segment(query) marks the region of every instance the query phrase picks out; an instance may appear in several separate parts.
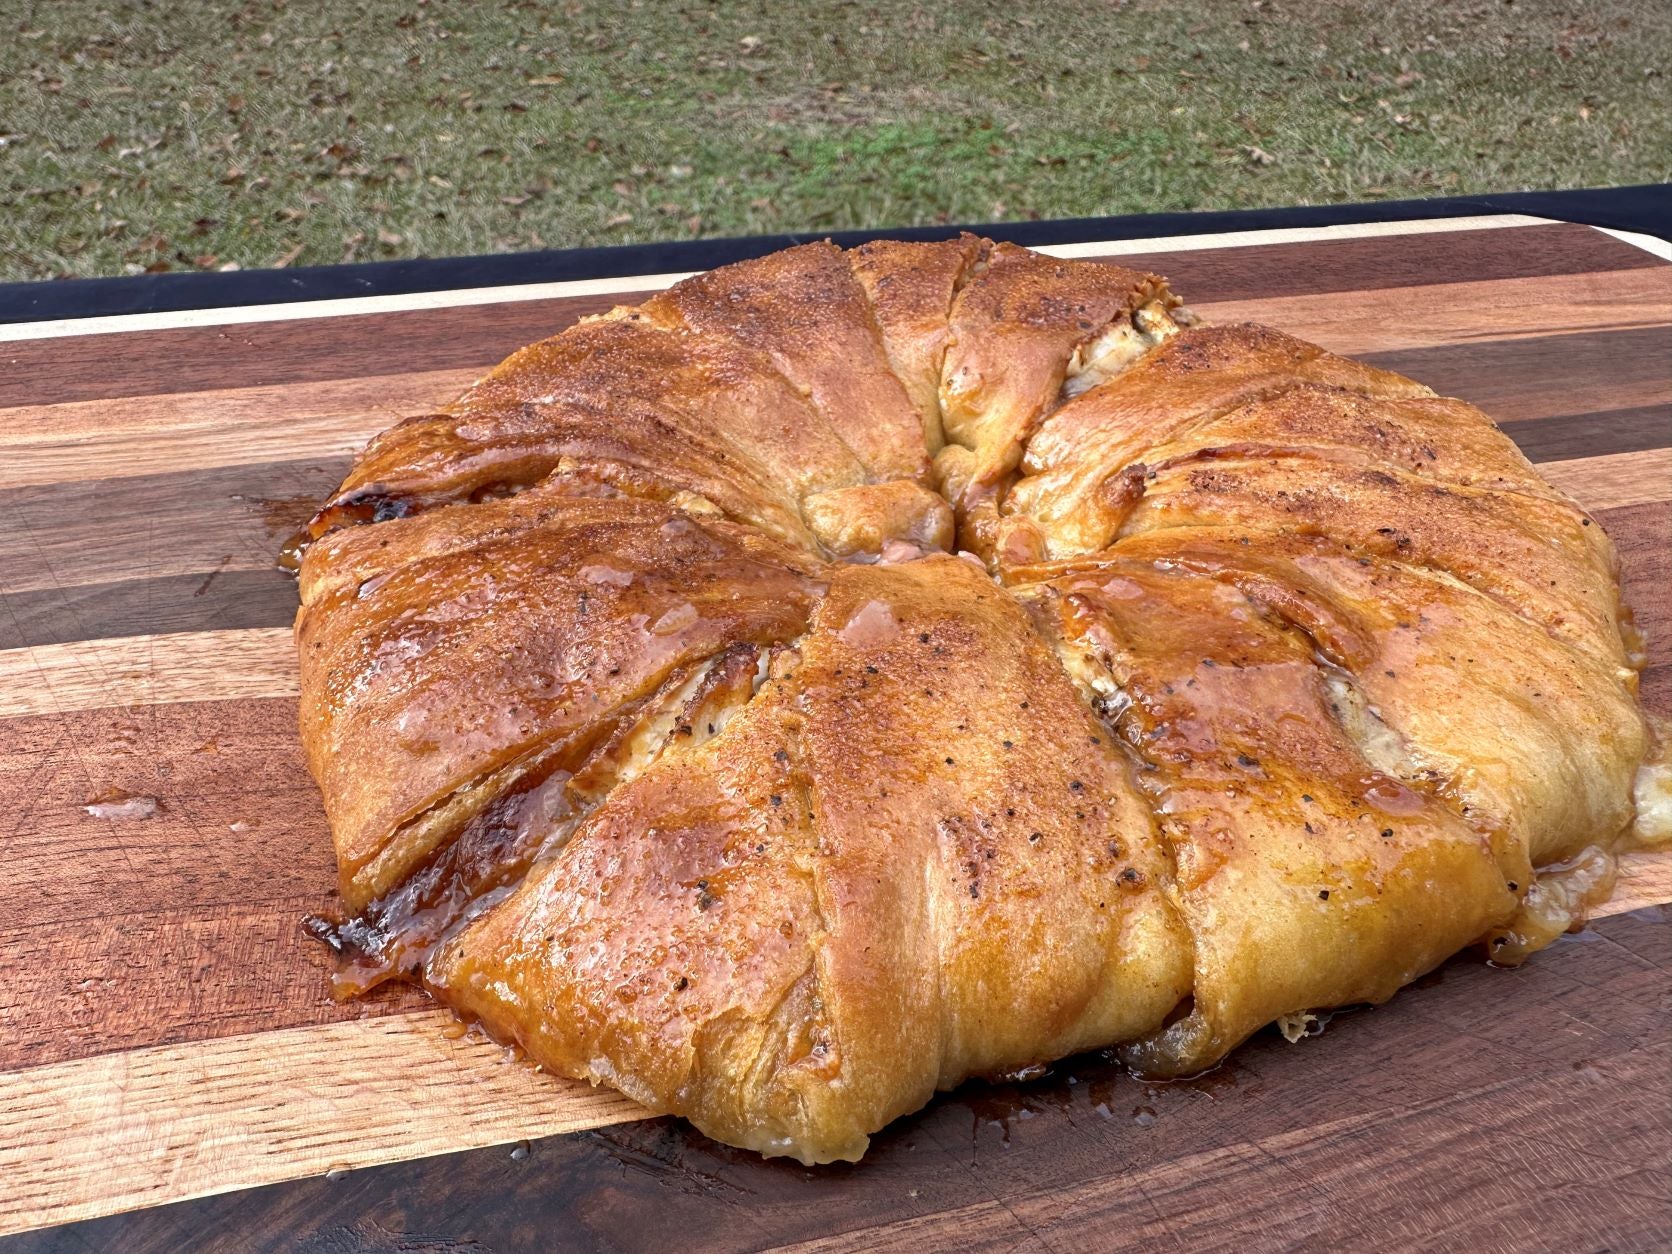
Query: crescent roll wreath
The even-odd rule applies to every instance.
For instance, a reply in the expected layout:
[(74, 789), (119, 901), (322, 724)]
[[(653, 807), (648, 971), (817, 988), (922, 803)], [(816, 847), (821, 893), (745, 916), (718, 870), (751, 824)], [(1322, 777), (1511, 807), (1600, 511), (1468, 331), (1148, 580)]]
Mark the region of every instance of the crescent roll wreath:
[(1256, 325), (1201, 326), (1155, 276), (967, 237), (940, 243), (811, 244), (703, 274), (517, 352), (446, 409), (400, 422), (374, 439), (314, 521), (300, 579), (301, 732), (331, 820), (347, 919), (315, 928), (338, 951), (340, 993), (406, 977), (553, 1072), (606, 1084), (729, 1143), (812, 1163), (860, 1157), (871, 1133), (968, 1077), (1011, 1074), (1082, 1050), (1113, 1047), (1135, 1071), (1164, 1078), (1201, 1071), (1274, 1020), (1293, 1036), (1316, 1010), (1381, 1001), (1464, 946), (1514, 964), (1574, 924), (1611, 887), (1616, 843), (1668, 835), (1667, 777), (1636, 693), (1641, 654), (1619, 597), (1615, 549), (1580, 507), (1545, 482), (1483, 413), (1416, 383)]

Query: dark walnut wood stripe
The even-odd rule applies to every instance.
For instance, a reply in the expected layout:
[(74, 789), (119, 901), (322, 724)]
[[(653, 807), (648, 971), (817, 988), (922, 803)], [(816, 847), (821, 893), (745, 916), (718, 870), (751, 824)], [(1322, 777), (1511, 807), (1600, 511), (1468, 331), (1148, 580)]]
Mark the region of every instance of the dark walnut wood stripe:
[(219, 567), (191, 573), (0, 594), (0, 649), (137, 635), (286, 626), (292, 622), (298, 605), (295, 578), (271, 566), (258, 569), (222, 571)]
[[(1538, 462), (1636, 452), (1672, 446), (1672, 401), (1639, 407), (1564, 415), (1549, 418), (1500, 422), (1500, 426), (1531, 461)], [(1672, 378), (1667, 387), (1672, 391)]]
[(1307, 1246), (1645, 1250), (1663, 1244), (1672, 1167), (1672, 1004), (1664, 995), (1672, 935), (1664, 909), (1607, 919), (1508, 973), (1458, 959), (1377, 1010), (1338, 1016), (1321, 1036), (1292, 1047), (1268, 1031), (1200, 1081), (1141, 1085), (1095, 1057), (1069, 1060), (1035, 1085), (969, 1085), (881, 1133), (863, 1167), (810, 1170), (721, 1147), (666, 1119), (544, 1139), (515, 1153), (509, 1145), (222, 1196), (17, 1237), (4, 1248), (26, 1254), (83, 1248), (139, 1252), (249, 1245), (262, 1233), (306, 1250), (743, 1249), (1059, 1250), (1170, 1247), (1259, 1251)]
[(1570, 414), (1665, 405), (1672, 392), (1672, 326), (1476, 342), (1435, 348), (1365, 354), (1363, 360), (1417, 379), (1442, 394), (1459, 397), (1483, 409), (1500, 423), (1559, 418)]
[(346, 456), (306, 456), (301, 459), (218, 467), (184, 466), (166, 473), (80, 480), (0, 490), (0, 590), (8, 593), (203, 572), (269, 568), (285, 537), (302, 524), (341, 481), (350, 463)]
[[(489, 365), (533, 339), (553, 334), (588, 314), (640, 299), (642, 292), (346, 317), (0, 343), (0, 407), (378, 375), (395, 368), (431, 370)], [(1505, 246), (1502, 230), (1457, 231), (1407, 238), (1391, 237), (1120, 256), (1118, 262), (1164, 272), (1188, 299), (1205, 302), (1440, 283), (1616, 271), (1665, 265), (1650, 254), (1585, 226), (1559, 225), (1513, 228), (1514, 246)]]
[(289, 625), (298, 606), (294, 579), (274, 566), (279, 549), (346, 474), (348, 458), (335, 457), (214, 468), (0, 490), (0, 648), (142, 634)]

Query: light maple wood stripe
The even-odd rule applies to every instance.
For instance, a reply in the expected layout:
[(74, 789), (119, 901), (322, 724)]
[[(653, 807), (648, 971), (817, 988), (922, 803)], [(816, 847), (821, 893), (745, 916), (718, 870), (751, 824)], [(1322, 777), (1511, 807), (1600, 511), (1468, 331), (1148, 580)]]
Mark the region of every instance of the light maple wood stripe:
[[(688, 276), (688, 272), (324, 300), (150, 314), (137, 314), (0, 325), (0, 343), (82, 335), (338, 317), (419, 309), (431, 309), (658, 290)], [(1036, 246), (1035, 251), (1061, 257), (1123, 256), (1152, 251), (1216, 250), (1285, 243), (1373, 238), (1546, 225), (1552, 220), (1524, 215), (1507, 214), (1397, 222), (1378, 222), (1306, 228), (1280, 228), (1252, 231)]]
[(0, 489), (96, 478), (117, 478), (315, 456), (340, 456), (354, 453), (376, 432), (407, 416), (427, 412), (459, 395), (483, 371), (471, 369), (422, 372), (267, 387), (170, 394), (0, 409)]
[(1252, 321), (1280, 327), (1287, 332), (1347, 355), (1444, 346), (1478, 340), (1520, 339), (1579, 332), (1636, 329), (1672, 323), (1672, 267), (1653, 267), (1636, 270), (1535, 277), (1285, 296), (1278, 298), (1190, 305), (1206, 319), (1220, 323)]
[(1672, 495), (1672, 447), (1540, 463), (1537, 470), (1553, 485), (1577, 499), (1587, 510), (1594, 511), (1665, 501)]
[(1198, 234), (1112, 242), (1033, 246), (1033, 250), (1064, 258), (1119, 256), (1156, 251), (1197, 251), (1262, 245), (1413, 236), (1467, 230), (1496, 229), (1553, 224), (1555, 220), (1519, 214), (1499, 214), (1457, 218), (1374, 222), (1317, 227), (1281, 228), (1219, 234)]
[(506, 1059), (502, 1050), (475, 1037), (446, 1038), (451, 1015), (429, 1011), (136, 1050), (0, 1074), (0, 1234), (344, 1169), (587, 1129), (644, 1117), (645, 1110), (611, 1090), (556, 1079)]
[(39, 645), (0, 651), (0, 717), (63, 713), (74, 710), (295, 696), (298, 691), (296, 654), (291, 632), (284, 627), (240, 630), (189, 632)]
[(1672, 242), (1652, 236), (1635, 232), (1605, 227), (1593, 228), (1604, 234), (1620, 240), (1663, 260), (1672, 261)]

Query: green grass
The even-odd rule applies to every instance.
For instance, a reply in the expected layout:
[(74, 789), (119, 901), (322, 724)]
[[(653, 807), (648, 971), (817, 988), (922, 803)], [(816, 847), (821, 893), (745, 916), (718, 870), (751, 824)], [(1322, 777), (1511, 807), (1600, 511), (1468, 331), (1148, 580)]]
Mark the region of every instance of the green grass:
[(0, 17), (0, 274), (13, 279), (428, 256), (745, 233), (1324, 202), (1672, 179), (1672, 6), (1661, 0), (1580, 3), (1224, 2), (749, 4), (580, 3), (306, 2), (11, 0)]

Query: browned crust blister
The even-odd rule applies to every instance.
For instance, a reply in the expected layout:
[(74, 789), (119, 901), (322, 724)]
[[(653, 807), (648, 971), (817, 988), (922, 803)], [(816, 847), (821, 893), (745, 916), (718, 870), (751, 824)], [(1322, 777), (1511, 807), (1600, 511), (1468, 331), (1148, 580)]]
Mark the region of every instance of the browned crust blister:
[(317, 517), (301, 573), (302, 733), (335, 838), (349, 920), (317, 929), (343, 954), (343, 991), (406, 975), (555, 1072), (613, 1085), (728, 1142), (813, 1162), (859, 1157), (873, 1131), (969, 1076), (1014, 1073), (1084, 1049), (1112, 1047), (1155, 1076), (1200, 1071), (1274, 1019), (1299, 1034), (1312, 1011), (1381, 999), (1475, 941), (1516, 961), (1574, 915), (1564, 864), (1592, 866), (1632, 819), (1632, 781), (1648, 749), (1609, 540), (1473, 407), (1264, 327), (1198, 327), (1158, 277), (967, 237), (936, 243), (811, 244), (711, 272), (515, 353), (452, 406), (380, 434)]

